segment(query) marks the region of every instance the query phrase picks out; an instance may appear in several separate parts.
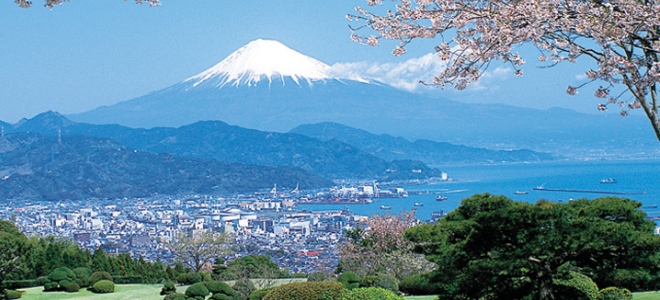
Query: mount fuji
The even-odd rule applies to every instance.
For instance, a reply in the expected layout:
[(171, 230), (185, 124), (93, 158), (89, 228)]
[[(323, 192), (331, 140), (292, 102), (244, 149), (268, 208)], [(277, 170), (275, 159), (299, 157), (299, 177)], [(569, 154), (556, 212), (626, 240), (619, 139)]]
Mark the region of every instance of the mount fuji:
[(295, 51), (276, 41), (270, 40), (255, 40), (242, 47), (214, 66), (177, 84), (134, 99), (68, 116), (72, 121), (99, 124), (119, 124), (131, 127), (177, 127), (204, 120), (219, 120), (233, 125), (265, 131), (286, 132), (300, 125), (327, 122), (337, 123), (379, 134), (388, 134), (413, 140), (425, 139), (474, 146), (502, 149), (526, 148), (570, 155), (571, 151), (589, 151), (595, 147), (599, 149), (617, 149), (626, 144), (635, 145), (634, 151), (645, 147), (658, 148), (644, 118), (583, 114), (565, 109), (536, 110), (502, 105), (467, 104), (439, 98), (434, 98), (400, 90), (378, 82), (335, 75), (329, 65)]

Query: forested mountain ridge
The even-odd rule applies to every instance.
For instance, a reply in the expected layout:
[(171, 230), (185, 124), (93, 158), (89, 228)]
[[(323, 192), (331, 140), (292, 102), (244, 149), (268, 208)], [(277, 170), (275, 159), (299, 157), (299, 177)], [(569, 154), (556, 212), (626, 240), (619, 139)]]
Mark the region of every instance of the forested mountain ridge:
[(4, 135), (0, 140), (0, 195), (6, 199), (17, 198), (51, 200), (98, 198), (142, 197), (158, 194), (168, 194), (173, 195), (195, 193), (216, 194), (250, 192), (269, 188), (276, 183), (284, 187), (294, 187), (298, 185), (305, 190), (331, 186), (331, 182), (321, 177), (297, 168), (285, 167), (260, 166), (222, 162), (212, 159), (176, 156), (169, 154), (159, 154), (140, 151), (127, 147), (109, 139), (79, 136), (55, 137), (31, 133), (16, 132)]
[[(288, 166), (300, 168), (330, 179), (343, 179), (347, 178), (389, 180), (426, 178), (440, 175), (440, 171), (427, 167), (422, 163), (403, 158), (396, 160), (387, 160), (367, 153), (346, 143), (338, 141), (324, 141), (299, 134), (267, 132), (234, 126), (220, 121), (203, 121), (177, 128), (159, 127), (148, 129), (136, 129), (115, 125), (96, 125), (72, 122), (56, 112), (47, 112), (19, 123), (13, 130), (23, 132), (36, 132), (51, 136), (70, 136), (77, 135), (110, 138), (130, 148), (157, 153), (167, 153), (180, 156), (208, 158), (226, 162), (273, 166)], [(413, 173), (412, 169), (424, 171), (420, 173)], [(387, 172), (395, 169), (399, 172)]]
[(444, 142), (438, 142), (427, 140), (417, 140), (413, 142), (401, 137), (396, 137), (386, 134), (377, 135), (366, 131), (346, 126), (337, 123), (326, 122), (299, 126), (289, 131), (326, 141), (334, 140), (349, 144), (366, 152), (387, 160), (400, 159), (418, 160), (431, 165), (448, 164), (469, 164), (515, 162), (535, 162), (557, 159), (553, 155), (525, 149), (517, 150), (494, 150), (456, 145)]

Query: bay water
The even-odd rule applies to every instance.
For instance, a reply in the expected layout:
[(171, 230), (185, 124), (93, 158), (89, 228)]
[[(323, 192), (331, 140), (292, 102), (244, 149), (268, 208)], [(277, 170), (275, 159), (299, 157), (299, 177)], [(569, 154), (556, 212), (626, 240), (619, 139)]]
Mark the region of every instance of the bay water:
[[(314, 211), (347, 209), (358, 215), (368, 215), (390, 213), (396, 214), (403, 211), (416, 210), (416, 217), (421, 220), (431, 220), (434, 212), (448, 213), (460, 205), (461, 200), (475, 194), (487, 193), (506, 196), (513, 200), (533, 203), (541, 199), (562, 203), (575, 199), (592, 199), (600, 197), (613, 196), (631, 199), (641, 202), (645, 211), (651, 216), (660, 217), (660, 160), (618, 160), (616, 161), (569, 161), (468, 166), (435, 166), (450, 175), (448, 181), (420, 185), (400, 186), (411, 193), (407, 198), (376, 198), (374, 203), (345, 205), (339, 204), (321, 204), (299, 205), (298, 209)], [(534, 190), (535, 186), (550, 189), (575, 190), (570, 192), (562, 191)], [(601, 183), (601, 179), (615, 179), (617, 183)], [(435, 200), (439, 195), (448, 198), (442, 201)], [(381, 205), (391, 207), (390, 209), (381, 209)]]

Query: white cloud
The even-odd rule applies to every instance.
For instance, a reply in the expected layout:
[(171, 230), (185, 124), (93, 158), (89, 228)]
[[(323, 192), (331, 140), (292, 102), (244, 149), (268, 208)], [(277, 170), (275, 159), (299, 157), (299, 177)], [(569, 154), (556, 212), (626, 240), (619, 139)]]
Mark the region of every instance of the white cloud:
[(338, 63), (331, 66), (330, 72), (332, 76), (365, 81), (370, 80), (379, 81), (404, 90), (413, 91), (424, 87), (419, 81), (424, 81), (428, 82), (432, 81), (433, 77), (443, 71), (447, 63), (440, 60), (436, 55), (430, 53), (418, 58), (413, 58), (400, 63), (368, 63), (364, 62), (348, 63)]
[[(433, 88), (419, 83), (422, 81), (432, 83), (434, 77), (440, 74), (446, 67), (447, 63), (444, 62), (433, 53), (430, 53), (417, 58), (412, 58), (400, 63), (369, 63), (365, 62), (343, 63), (337, 63), (331, 66), (330, 75), (334, 77), (344, 78), (362, 81), (379, 81), (397, 88), (409, 91), (419, 91), (420, 89)], [(491, 71), (485, 72), (481, 77), (479, 81), (470, 85), (467, 90), (477, 91), (496, 88), (496, 82), (511, 77), (514, 71), (508, 67), (497, 67)]]

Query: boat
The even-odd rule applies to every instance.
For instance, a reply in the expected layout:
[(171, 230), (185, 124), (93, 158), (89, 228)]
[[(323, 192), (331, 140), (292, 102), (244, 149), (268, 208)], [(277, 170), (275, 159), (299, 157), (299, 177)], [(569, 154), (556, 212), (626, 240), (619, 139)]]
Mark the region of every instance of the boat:
[(381, 208), (380, 209), (386, 210), (390, 210), (392, 207), (387, 205), (383, 205), (379, 207)]
[(425, 205), (422, 203), (417, 202), (413, 204), (415, 205), (413, 206), (417, 206), (417, 207)]
[(438, 201), (444, 201), (448, 199), (448, 197), (444, 196), (437, 196), (436, 199)]
[(599, 182), (603, 184), (608, 184), (617, 183), (617, 180), (614, 178), (605, 178), (607, 179), (603, 179)]
[(514, 194), (519, 195), (524, 195), (529, 193), (526, 191), (515, 191)]

